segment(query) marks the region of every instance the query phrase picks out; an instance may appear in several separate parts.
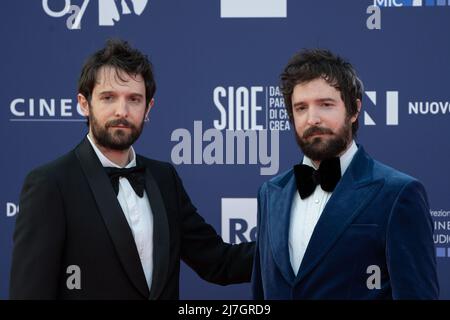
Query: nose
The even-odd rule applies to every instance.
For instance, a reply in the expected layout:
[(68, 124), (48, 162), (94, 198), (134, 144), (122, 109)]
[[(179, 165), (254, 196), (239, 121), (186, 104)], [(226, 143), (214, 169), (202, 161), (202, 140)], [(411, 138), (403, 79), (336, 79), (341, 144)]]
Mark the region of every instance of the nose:
[(321, 123), (321, 119), (319, 114), (316, 108), (311, 107), (309, 108), (308, 109), (308, 120), (307, 118), (308, 125), (313, 126), (317, 125)]
[(128, 107), (127, 103), (125, 99), (119, 99), (116, 106), (115, 111), (115, 116), (119, 118), (127, 118), (128, 114)]

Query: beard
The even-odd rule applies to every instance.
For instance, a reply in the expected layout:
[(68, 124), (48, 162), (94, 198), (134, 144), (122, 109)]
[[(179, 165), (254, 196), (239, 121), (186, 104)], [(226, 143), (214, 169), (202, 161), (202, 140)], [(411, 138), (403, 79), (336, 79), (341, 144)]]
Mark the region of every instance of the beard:
[[(304, 154), (307, 157), (314, 161), (320, 161), (331, 158), (336, 157), (346, 149), (351, 139), (351, 122), (347, 118), (344, 124), (337, 132), (334, 132), (330, 129), (316, 126), (308, 128), (301, 137), (296, 131), (295, 136), (297, 142)], [(327, 136), (319, 136), (308, 139), (313, 135), (319, 133), (329, 135)]]
[[(131, 123), (125, 119), (117, 119), (106, 122), (104, 126), (100, 124), (91, 109), (89, 120), (91, 124), (91, 130), (94, 137), (98, 144), (103, 147), (109, 149), (121, 151), (127, 150), (139, 137), (143, 130), (144, 122), (144, 118), (138, 127)], [(110, 129), (114, 126), (117, 126), (122, 125), (127, 128), (119, 129), (118, 128)]]

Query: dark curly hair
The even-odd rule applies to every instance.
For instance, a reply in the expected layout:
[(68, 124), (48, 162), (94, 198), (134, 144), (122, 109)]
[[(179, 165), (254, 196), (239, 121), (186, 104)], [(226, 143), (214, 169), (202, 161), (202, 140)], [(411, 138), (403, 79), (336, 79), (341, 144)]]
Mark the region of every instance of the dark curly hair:
[[(147, 56), (138, 50), (133, 48), (125, 41), (118, 39), (111, 39), (106, 42), (105, 47), (97, 51), (88, 58), (83, 67), (78, 82), (78, 91), (90, 102), (92, 97), (92, 93), (97, 80), (98, 72), (101, 68), (107, 66), (115, 69), (117, 77), (122, 80), (120, 72), (124, 72), (129, 75), (141, 75), (144, 79), (146, 94), (146, 105), (148, 105), (155, 94), (156, 88), (152, 65)], [(88, 125), (89, 127), (89, 118)]]
[[(294, 55), (290, 60), (280, 76), (281, 80), (281, 88), (284, 98), (287, 112), (291, 121), (293, 121), (292, 96), (294, 88), (297, 84), (306, 83), (321, 77), (331, 86), (337, 89), (340, 93), (346, 108), (348, 116), (353, 116), (358, 113), (357, 102), (357, 98), (362, 102), (363, 84), (356, 74), (355, 70), (351, 64), (328, 50), (320, 49), (304, 49)], [(354, 137), (358, 129), (358, 118), (352, 125), (352, 133)]]

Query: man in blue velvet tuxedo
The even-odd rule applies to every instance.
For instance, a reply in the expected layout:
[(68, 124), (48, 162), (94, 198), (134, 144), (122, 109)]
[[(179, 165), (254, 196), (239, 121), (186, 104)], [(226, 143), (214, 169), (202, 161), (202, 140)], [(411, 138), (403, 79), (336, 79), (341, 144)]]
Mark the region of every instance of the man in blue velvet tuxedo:
[(315, 49), (301, 51), (291, 59), (281, 76), (281, 84), (288, 113), (295, 128), (296, 139), (304, 155), (302, 163), (265, 183), (259, 190), (258, 201), (258, 237), (252, 279), (254, 299), (437, 299), (439, 290), (436, 271), (435, 253), (432, 236), (433, 230), (426, 193), (422, 184), (413, 178), (373, 159), (354, 140), (358, 127), (358, 117), (361, 110), (363, 87), (350, 63), (328, 51)]

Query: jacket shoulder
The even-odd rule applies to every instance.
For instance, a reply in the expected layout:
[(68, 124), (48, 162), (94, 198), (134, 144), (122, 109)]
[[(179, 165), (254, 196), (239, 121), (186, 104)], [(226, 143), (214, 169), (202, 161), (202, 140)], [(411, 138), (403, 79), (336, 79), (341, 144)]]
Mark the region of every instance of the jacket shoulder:
[(168, 162), (158, 160), (149, 158), (139, 155), (137, 155), (137, 158), (140, 163), (149, 168), (153, 171), (164, 170), (172, 171), (174, 168), (172, 164)]
[(374, 159), (373, 174), (375, 179), (380, 178), (384, 179), (385, 183), (392, 185), (404, 186), (412, 182), (420, 182), (416, 178), (409, 175), (403, 172), (393, 168)]
[(56, 178), (67, 173), (69, 168), (73, 168), (74, 165), (76, 165), (76, 156), (73, 150), (51, 161), (36, 167), (29, 172), (27, 176), (43, 176)]
[(178, 176), (176, 171), (174, 167), (171, 163), (157, 160), (148, 158), (138, 155), (137, 158), (138, 162), (146, 167), (155, 179), (159, 182), (163, 182), (167, 183), (167, 181), (175, 181), (177, 176)]
[(273, 177), (269, 180), (263, 183), (264, 184), (260, 187), (260, 191), (262, 191), (266, 189), (269, 184), (274, 185), (275, 185), (282, 188), (283, 187), (287, 184), (292, 177), (294, 173), (293, 169), (292, 168), (279, 174)]

